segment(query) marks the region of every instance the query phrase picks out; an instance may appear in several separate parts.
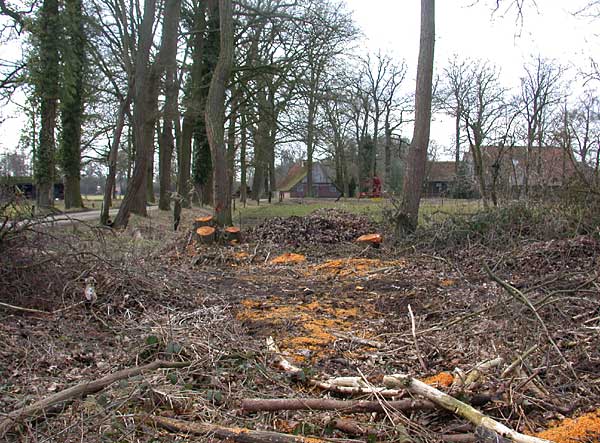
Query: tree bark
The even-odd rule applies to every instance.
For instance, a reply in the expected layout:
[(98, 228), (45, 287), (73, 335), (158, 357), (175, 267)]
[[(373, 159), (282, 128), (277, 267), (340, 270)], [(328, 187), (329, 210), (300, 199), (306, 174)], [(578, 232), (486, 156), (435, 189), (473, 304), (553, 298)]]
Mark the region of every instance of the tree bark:
[(187, 433), (201, 435), (210, 434), (222, 440), (231, 441), (238, 443), (324, 443), (326, 441), (317, 438), (298, 436), (268, 431), (262, 431), (249, 429), (229, 428), (214, 424), (196, 421), (192, 422), (157, 416), (145, 416), (144, 420), (171, 431), (182, 433)]
[(152, 67), (149, 66), (149, 61), (154, 32), (154, 20), (156, 9), (156, 0), (144, 0), (144, 13), (140, 28), (140, 34), (135, 63), (133, 126), (135, 153), (135, 163), (132, 176), (128, 183), (128, 189), (113, 225), (117, 227), (126, 227), (131, 212), (146, 216), (148, 164), (153, 138), (155, 115), (155, 108), (149, 106), (148, 94), (154, 94), (153, 88), (157, 88), (153, 83), (157, 82), (158, 78), (153, 79)]
[(224, 137), (225, 105), (225, 91), (230, 75), (233, 62), (233, 29), (232, 6), (231, 0), (219, 0), (220, 31), (220, 48), (218, 61), (211, 82), (207, 102), (206, 114), (205, 114), (208, 139), (210, 144), (213, 163), (214, 213), (218, 226), (230, 225), (232, 221), (231, 206), (231, 192), (229, 188), (229, 180), (227, 172), (226, 149)]
[(127, 95), (120, 105), (119, 108), (115, 129), (111, 143), (108, 161), (108, 175), (105, 185), (102, 208), (100, 216), (100, 224), (107, 225), (109, 218), (109, 211), (112, 204), (112, 199), (111, 197), (112, 191), (115, 187), (115, 183), (118, 154), (118, 149), (125, 122), (125, 117), (131, 101), (131, 91), (129, 90)]
[(429, 141), (431, 117), (432, 87), (435, 35), (435, 0), (421, 0), (421, 29), (419, 57), (418, 61), (415, 106), (415, 123), (412, 141), (410, 147), (403, 186), (403, 197), (400, 212), (395, 220), (397, 236), (413, 231), (417, 228), (419, 208), (422, 191)]
[(246, 115), (243, 109), (241, 112), (241, 130), (240, 153), (240, 201), (245, 207), (247, 198), (247, 165), (246, 158), (247, 140)]
[(53, 204), (55, 169), (55, 133), (57, 113), (59, 66), (58, 37), (59, 36), (58, 23), (59, 8), (57, 0), (44, 0), (41, 8), (39, 38), (39, 58), (36, 73), (36, 92), (41, 101), (40, 110), (41, 124), (39, 142), (36, 153), (34, 173), (36, 186), (36, 199), (38, 208), (51, 208)]
[(357, 413), (384, 412), (386, 407), (396, 410), (406, 412), (436, 409), (436, 405), (430, 401), (426, 400), (413, 400), (411, 399), (385, 402), (385, 405), (377, 401), (342, 400), (315, 398), (308, 398), (304, 399), (242, 399), (242, 410), (245, 412), (268, 411), (315, 410), (335, 410), (344, 414)]
[(65, 22), (66, 38), (63, 47), (63, 83), (61, 105), (61, 118), (62, 126), (59, 156), (61, 165), (64, 175), (64, 201), (65, 209), (77, 207), (83, 207), (83, 203), (80, 188), (81, 152), (81, 130), (84, 107), (84, 75), (86, 38), (84, 30), (82, 4), (81, 0), (66, 0), (65, 5)]
[(160, 183), (159, 196), (159, 210), (170, 210), (171, 172), (172, 155), (175, 148), (175, 140), (173, 134), (175, 121), (178, 117), (178, 95), (179, 87), (177, 79), (177, 44), (178, 28), (181, 6), (180, 0), (167, 1), (165, 8), (165, 19), (163, 27), (163, 42), (160, 50), (164, 49), (163, 57), (161, 61), (164, 65), (166, 73), (165, 84), (165, 104), (163, 114), (163, 124), (159, 154), (159, 179)]

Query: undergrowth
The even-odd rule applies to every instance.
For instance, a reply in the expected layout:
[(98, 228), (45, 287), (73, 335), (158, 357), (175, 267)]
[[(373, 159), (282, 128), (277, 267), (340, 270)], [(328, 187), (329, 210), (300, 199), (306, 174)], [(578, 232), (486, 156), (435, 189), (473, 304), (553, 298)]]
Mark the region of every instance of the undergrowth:
[(596, 204), (518, 202), (491, 209), (478, 211), (472, 214), (449, 214), (442, 219), (426, 218), (414, 234), (403, 240), (415, 246), (439, 250), (460, 248), (478, 245), (500, 250), (509, 248), (522, 241), (541, 241), (574, 237), (580, 235), (600, 235), (600, 205)]

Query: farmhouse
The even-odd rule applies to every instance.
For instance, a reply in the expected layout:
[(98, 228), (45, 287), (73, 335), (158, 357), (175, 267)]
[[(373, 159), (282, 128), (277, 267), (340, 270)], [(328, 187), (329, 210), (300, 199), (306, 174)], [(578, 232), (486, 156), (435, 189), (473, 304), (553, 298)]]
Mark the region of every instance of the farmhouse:
[[(528, 187), (535, 192), (546, 192), (560, 188), (574, 180), (578, 174), (577, 167), (565, 149), (558, 147), (533, 147), (529, 153), (526, 146), (485, 146), (481, 148), (486, 178), (489, 184), (495, 179), (498, 188), (518, 194), (525, 187), (528, 175)], [(469, 152), (464, 157), (470, 175), (474, 175), (473, 155)]]
[[(308, 196), (308, 190), (307, 175), (308, 169), (305, 162), (298, 162), (292, 166), (286, 176), (278, 186), (279, 196), (280, 200), (288, 198), (303, 198)], [(312, 175), (313, 185), (312, 183), (313, 196), (317, 198), (338, 198), (341, 194), (333, 180), (322, 163), (316, 162), (312, 164)]]
[(429, 161), (426, 166), (426, 173), (424, 183), (424, 192), (427, 197), (438, 197), (448, 195), (456, 179), (456, 163), (453, 161)]

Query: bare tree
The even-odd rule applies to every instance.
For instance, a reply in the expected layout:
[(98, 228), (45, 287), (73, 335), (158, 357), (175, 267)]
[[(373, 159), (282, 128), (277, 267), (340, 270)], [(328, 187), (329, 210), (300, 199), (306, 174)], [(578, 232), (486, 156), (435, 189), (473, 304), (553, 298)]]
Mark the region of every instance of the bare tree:
[(478, 62), (471, 65), (466, 81), (467, 89), (459, 105), (461, 109), (461, 117), (464, 123), (473, 161), (474, 169), (484, 206), (488, 207), (490, 198), (489, 191), (486, 181), (485, 163), (482, 148), (498, 128), (499, 123), (504, 116), (506, 107), (504, 98), (505, 90), (500, 85), (498, 69), (486, 62)]
[(455, 145), (454, 152), (456, 171), (458, 170), (461, 159), (461, 136), (462, 118), (463, 110), (462, 106), (466, 95), (470, 86), (468, 80), (468, 68), (471, 62), (468, 60), (461, 60), (455, 55), (454, 57), (444, 69), (442, 83), (438, 96), (442, 108), (446, 113), (454, 118), (455, 128)]
[(417, 79), (415, 99), (415, 123), (411, 145), (409, 150), (403, 187), (403, 196), (399, 213), (395, 217), (397, 236), (413, 231), (417, 228), (419, 210), (429, 142), (431, 118), (432, 91), (433, 87), (433, 70), (435, 35), (435, 0), (421, 0), (421, 19), (420, 46), (417, 71)]
[[(122, 227), (127, 225), (130, 213), (134, 213), (145, 216), (147, 212), (146, 208), (147, 202), (148, 170), (154, 150), (154, 135), (158, 109), (159, 80), (164, 68), (161, 59), (164, 55), (165, 39), (154, 62), (150, 63), (151, 50), (153, 43), (155, 28), (156, 0), (145, 0), (143, 17), (139, 28), (139, 41), (136, 49), (133, 103), (133, 124), (135, 147), (135, 163), (132, 176), (128, 184), (127, 192), (114, 222), (114, 227)], [(168, 0), (165, 6), (164, 22), (168, 23), (169, 19), (168, 14), (176, 13), (173, 6), (178, 4), (176, 0)]]
[[(546, 125), (549, 120), (548, 115), (551, 111), (552, 106), (560, 103), (560, 85), (563, 68), (550, 61), (539, 56), (529, 65), (525, 66), (525, 74), (521, 80), (521, 88), (522, 114), (526, 127), (526, 137), (527, 149), (525, 163), (524, 190), (525, 196), (529, 195), (531, 173), (533, 169), (539, 176), (541, 173), (541, 151), (544, 146), (544, 140)], [(537, 145), (537, 152), (534, 152), (534, 145)]]

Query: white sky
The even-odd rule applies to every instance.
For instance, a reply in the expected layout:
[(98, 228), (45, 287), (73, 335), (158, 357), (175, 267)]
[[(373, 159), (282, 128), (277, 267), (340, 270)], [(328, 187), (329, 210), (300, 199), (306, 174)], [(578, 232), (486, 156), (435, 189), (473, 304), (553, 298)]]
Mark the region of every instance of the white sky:
[[(507, 87), (518, 87), (524, 64), (532, 57), (540, 55), (570, 67), (568, 77), (575, 79), (577, 73), (588, 69), (590, 55), (600, 60), (600, 21), (573, 15), (588, 0), (536, 0), (537, 8), (533, 6), (533, 0), (526, 0), (530, 6), (525, 10), (522, 26), (518, 23), (515, 8), (493, 13), (494, 0), (437, 0), (436, 5), (436, 32), (435, 63), (437, 74), (441, 72), (448, 60), (455, 54), (462, 58), (477, 58), (488, 59), (501, 69), (503, 81)], [(408, 87), (414, 89), (418, 51), (420, 19), (420, 0), (346, 0), (349, 10), (353, 11), (354, 19), (363, 31), (366, 39), (362, 44), (363, 50), (376, 51), (380, 49), (400, 60), (405, 59), (408, 66)], [(432, 138), (442, 145), (452, 145), (452, 123), (440, 116), (436, 116), (432, 126)], [(571, 85), (578, 93), (583, 88), (581, 80), (573, 80)], [(413, 128), (405, 127), (402, 132), (409, 136)], [(503, 0), (505, 5), (511, 4), (513, 0)]]
[[(524, 63), (532, 56), (541, 56), (555, 59), (564, 65), (571, 66), (570, 76), (574, 78), (579, 71), (585, 71), (589, 66), (589, 57), (594, 56), (600, 60), (600, 21), (573, 16), (573, 12), (588, 0), (536, 0), (537, 8), (529, 7), (525, 12), (522, 27), (517, 23), (515, 10), (503, 11), (492, 14), (494, 0), (438, 0), (436, 6), (436, 40), (435, 57), (438, 73), (454, 54), (464, 57), (489, 59), (501, 68), (503, 81), (508, 86), (518, 86)], [(363, 51), (376, 51), (381, 49), (399, 60), (405, 59), (408, 65), (407, 88), (414, 89), (419, 40), (420, 0), (346, 0), (349, 10), (354, 12), (355, 21), (365, 34), (365, 39), (360, 45)], [(23, 119), (11, 119), (0, 126), (0, 151), (12, 150), (17, 144)], [(452, 131), (448, 121), (438, 115), (432, 126), (432, 138), (442, 145), (450, 145), (452, 141)], [(572, 87), (579, 92), (582, 87), (580, 81), (572, 81)], [(412, 128), (405, 127), (402, 131), (408, 136)], [(503, 0), (507, 5), (513, 0)], [(531, 6), (534, 0), (527, 0)], [(8, 114), (5, 108), (1, 114)]]

